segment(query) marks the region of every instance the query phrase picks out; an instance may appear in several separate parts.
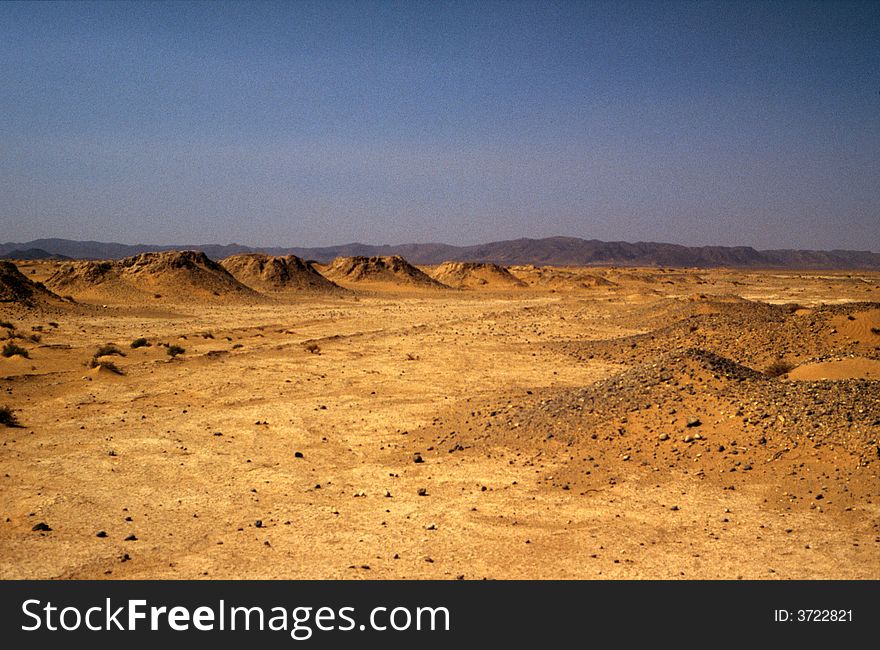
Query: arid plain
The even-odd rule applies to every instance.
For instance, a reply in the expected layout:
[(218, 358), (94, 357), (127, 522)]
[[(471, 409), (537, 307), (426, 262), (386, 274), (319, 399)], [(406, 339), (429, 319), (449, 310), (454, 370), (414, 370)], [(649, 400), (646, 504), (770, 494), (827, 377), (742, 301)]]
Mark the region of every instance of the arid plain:
[(880, 578), (880, 273), (674, 269), (511, 267), (453, 264), (417, 269), (399, 258), (350, 258), (319, 266), (293, 258), (238, 256), (216, 263), (197, 253), (157, 253), (115, 262), (24, 261), (2, 266), (0, 386), (6, 426), (0, 424), (0, 578), (336, 578), (365, 579), (652, 578)]

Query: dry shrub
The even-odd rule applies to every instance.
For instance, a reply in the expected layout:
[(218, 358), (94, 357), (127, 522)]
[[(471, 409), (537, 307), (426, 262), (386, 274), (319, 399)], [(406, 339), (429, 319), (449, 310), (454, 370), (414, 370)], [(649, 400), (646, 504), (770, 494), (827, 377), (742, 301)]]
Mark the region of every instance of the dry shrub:
[(2, 350), (2, 356), (8, 358), (15, 356), (21, 356), (25, 358), (29, 358), (29, 354), (26, 349), (16, 344), (9, 340), (4, 346)]
[(7, 427), (19, 427), (20, 425), (11, 408), (7, 406), (0, 406), (0, 423)]
[(127, 356), (116, 345), (108, 343), (108, 344), (100, 346), (96, 351), (94, 355), (95, 358), (103, 356), (116, 355), (123, 356)]
[(120, 375), (124, 374), (122, 370), (117, 366), (113, 362), (105, 360), (99, 360), (93, 357), (88, 364), (88, 368), (97, 368), (99, 367), (114, 373)]
[(788, 373), (795, 368), (795, 365), (783, 359), (778, 359), (772, 363), (764, 370), (764, 374), (770, 377), (779, 377)]

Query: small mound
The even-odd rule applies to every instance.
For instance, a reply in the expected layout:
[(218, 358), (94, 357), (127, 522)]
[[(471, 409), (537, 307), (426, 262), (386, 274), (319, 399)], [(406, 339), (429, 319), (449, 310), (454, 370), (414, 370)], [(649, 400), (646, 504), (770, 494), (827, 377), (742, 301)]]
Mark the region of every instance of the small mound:
[(337, 258), (324, 269), (323, 275), (334, 281), (342, 283), (366, 283), (425, 288), (449, 288), (410, 264), (403, 258), (399, 256), (377, 257), (369, 257), (357, 256)]
[(60, 293), (70, 293), (80, 297), (130, 302), (133, 297), (154, 299), (163, 298), (190, 301), (214, 301), (228, 297), (245, 298), (254, 298), (260, 295), (239, 282), (228, 271), (201, 252), (195, 251), (168, 251), (155, 253), (146, 253), (116, 261), (88, 261), (66, 264), (47, 279), (46, 284)]
[(434, 279), (448, 286), (459, 288), (499, 288), (526, 287), (526, 283), (512, 275), (507, 269), (496, 264), (488, 263), (445, 262), (436, 268), (431, 274)]
[(293, 255), (283, 256), (270, 256), (262, 254), (242, 254), (230, 256), (219, 263), (241, 283), (256, 290), (277, 292), (288, 291), (319, 292), (323, 293), (344, 291), (341, 287), (326, 278), (317, 271), (312, 263)]
[[(830, 319), (829, 323), (834, 330), (832, 336), (836, 339), (845, 340), (875, 346), (880, 346), (880, 306), (862, 303), (856, 303), (849, 306), (841, 306), (844, 312), (836, 315)], [(840, 305), (837, 310), (842, 310)]]
[(789, 379), (804, 381), (861, 379), (872, 380), (880, 380), (880, 360), (856, 357), (803, 364), (786, 374)]
[[(647, 306), (638, 312), (639, 318), (625, 320), (627, 326), (649, 330), (640, 334), (605, 340), (572, 342), (562, 346), (579, 359), (598, 359), (620, 363), (639, 363), (672, 350), (700, 348), (731, 358), (755, 368), (763, 368), (781, 359), (795, 364), (813, 358), (854, 354), (871, 358), (876, 358), (880, 335), (872, 333), (872, 314), (877, 311), (876, 303), (854, 303), (843, 306), (819, 306), (805, 313), (796, 305), (780, 305), (711, 296), (705, 298), (667, 301)], [(844, 335), (851, 330), (859, 333), (860, 341)]]
[(16, 265), (11, 262), (0, 260), (0, 303), (14, 303), (26, 306), (34, 306), (41, 304), (60, 302), (60, 298), (46, 288), (43, 284), (34, 282), (21, 273)]
[(626, 466), (684, 471), (729, 482), (731, 474), (791, 471), (774, 461), (790, 454), (798, 464), (827, 451), (832, 462), (839, 463), (842, 452), (851, 456), (846, 461), (865, 466), (877, 461), (876, 428), (880, 413), (874, 382), (857, 381), (809, 382), (774, 379), (720, 355), (702, 349), (689, 349), (664, 355), (582, 388), (556, 389), (504, 402), (495, 400), (469, 405), (469, 414), (456, 414), (425, 429), (431, 445), (443, 453), (472, 448), (478, 453), (502, 453), (513, 458), (556, 460), (552, 477), (558, 484), (578, 481), (587, 485), (603, 473), (614, 478)]

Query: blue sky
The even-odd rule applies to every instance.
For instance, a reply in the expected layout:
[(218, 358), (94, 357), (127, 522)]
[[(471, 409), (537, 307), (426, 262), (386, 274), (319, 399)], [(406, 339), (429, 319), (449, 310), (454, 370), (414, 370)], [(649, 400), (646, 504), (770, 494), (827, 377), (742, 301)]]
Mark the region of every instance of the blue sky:
[(135, 243), (229, 243), (308, 246), (358, 241), (369, 243), (441, 242), (467, 244), (510, 238), (561, 235), (614, 240), (804, 248), (880, 249), (880, 2), (328, 2), (0, 3), (0, 241), (19, 241), (49, 236)]

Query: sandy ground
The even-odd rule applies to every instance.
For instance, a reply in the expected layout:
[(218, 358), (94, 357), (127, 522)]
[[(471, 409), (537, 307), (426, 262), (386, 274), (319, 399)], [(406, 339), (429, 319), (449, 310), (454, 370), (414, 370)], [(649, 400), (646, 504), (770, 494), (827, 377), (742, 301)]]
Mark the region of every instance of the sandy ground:
[[(0, 404), (11, 407), (20, 427), (0, 427), (0, 578), (727, 578), (880, 578), (879, 410), (876, 403), (880, 334), (873, 332), (880, 292), (880, 273), (603, 270), (601, 274), (614, 284), (568, 291), (560, 284), (496, 291), (362, 289), (340, 296), (289, 296), (261, 304), (106, 304), (83, 311), (30, 311), (0, 306), (0, 319), (31, 335), (37, 327), (40, 341), (20, 339), (31, 357), (0, 358)], [(791, 372), (766, 381), (766, 390), (742, 398), (743, 407), (756, 408), (768, 389), (816, 380), (832, 379), (854, 395), (849, 421), (811, 410), (798, 426), (815, 425), (824, 445), (772, 417), (762, 436), (795, 442), (760, 452), (747, 424), (700, 401), (702, 424), (692, 428), (662, 400), (641, 407), (648, 415), (626, 421), (635, 443), (602, 442), (620, 429), (620, 415), (585, 421), (540, 409), (653, 359), (588, 346), (648, 335), (697, 312), (677, 313), (712, 296), (737, 296), (774, 305), (792, 303), (792, 323), (815, 323), (814, 350), (790, 344)], [(733, 347), (742, 332), (711, 330), (732, 361), (763, 372), (764, 360)], [(98, 346), (113, 342), (125, 355), (107, 356), (124, 374), (86, 366)], [(719, 440), (755, 465), (755, 472), (735, 471), (740, 460), (713, 451)], [(658, 444), (652, 412), (673, 438), (674, 454)], [(28, 277), (46, 279), (51, 264), (20, 264)], [(688, 431), (703, 431), (705, 453), (679, 440)], [(186, 351), (171, 359), (162, 343), (179, 345)], [(840, 313), (815, 311), (825, 304), (842, 306)], [(130, 343), (141, 336), (151, 345), (132, 349)]]

